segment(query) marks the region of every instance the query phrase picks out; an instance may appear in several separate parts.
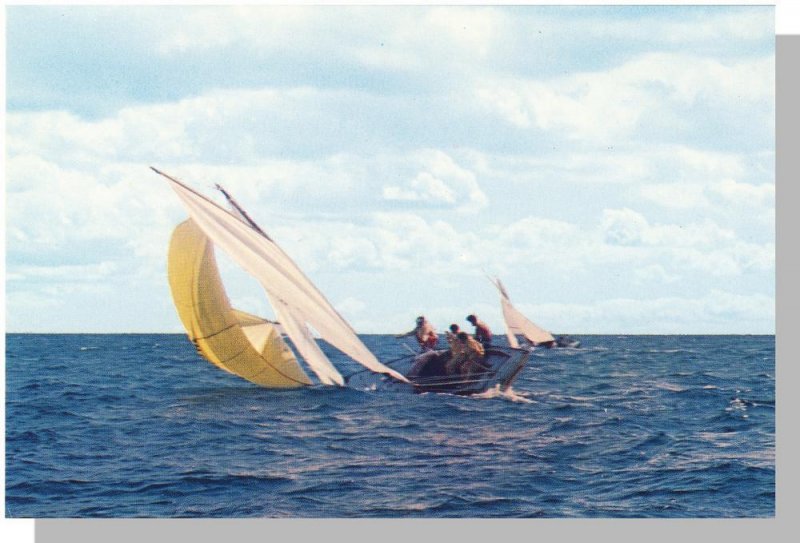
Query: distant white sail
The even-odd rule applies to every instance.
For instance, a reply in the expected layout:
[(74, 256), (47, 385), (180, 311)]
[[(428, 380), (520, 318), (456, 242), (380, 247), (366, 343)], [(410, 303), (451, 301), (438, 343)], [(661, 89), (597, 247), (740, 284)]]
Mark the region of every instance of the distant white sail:
[(363, 344), (354, 331), (281, 248), (253, 223), (234, 201), (237, 213), (229, 212), (170, 176), (153, 168), (158, 173), (166, 178), (183, 203), (193, 220), (213, 243), (224, 251), (247, 272), (257, 279), (265, 290), (283, 328), (310, 367), (324, 384), (343, 384), (343, 378), (321, 350), (310, 333), (308, 326), (312, 326), (322, 338), (363, 366), (377, 373), (387, 373), (400, 380), (407, 381), (401, 374), (379, 362), (372, 352)]
[(521, 335), (529, 342), (534, 345), (554, 341), (554, 337), (548, 332), (532, 322), (513, 306), (503, 285), (499, 279), (495, 277), (492, 281), (499, 290), (501, 298), (501, 305), (506, 326), (506, 330), (508, 341), (510, 346), (516, 348), (519, 344), (516, 336)]

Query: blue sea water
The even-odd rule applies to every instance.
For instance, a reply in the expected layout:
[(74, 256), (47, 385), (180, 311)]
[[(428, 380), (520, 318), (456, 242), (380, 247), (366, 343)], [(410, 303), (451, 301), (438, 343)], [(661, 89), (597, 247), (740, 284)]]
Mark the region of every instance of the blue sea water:
[[(416, 395), (326, 387), (287, 391), (264, 390), (220, 371), (198, 357), (184, 335), (8, 335), (6, 339), (6, 517), (772, 517), (775, 512), (775, 336), (583, 336), (581, 349), (537, 350), (510, 392), (468, 397), (439, 394)], [(403, 356), (404, 348), (391, 336), (364, 336), (365, 343), (383, 360)], [(356, 369), (340, 359), (347, 373)]]

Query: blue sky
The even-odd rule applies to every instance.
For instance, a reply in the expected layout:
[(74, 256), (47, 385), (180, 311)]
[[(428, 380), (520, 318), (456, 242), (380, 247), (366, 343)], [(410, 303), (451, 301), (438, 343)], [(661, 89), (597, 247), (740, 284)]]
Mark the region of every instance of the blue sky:
[[(775, 328), (774, 11), (771, 7), (195, 7), (108, 7), (26, 6), (7, 8), (6, 215), (6, 326), (9, 331), (180, 332), (166, 281), (166, 250), (172, 228), (186, 216), (170, 188), (147, 168), (153, 164), (209, 194), (214, 183), (224, 184), (300, 265), (359, 332), (390, 332), (410, 329), (417, 314), (427, 314), (440, 329), (474, 311), (500, 330), (500, 304), (483, 270), (501, 277), (517, 307), (554, 333), (773, 333)], [(221, 257), (233, 304), (246, 310), (271, 315), (260, 287)]]

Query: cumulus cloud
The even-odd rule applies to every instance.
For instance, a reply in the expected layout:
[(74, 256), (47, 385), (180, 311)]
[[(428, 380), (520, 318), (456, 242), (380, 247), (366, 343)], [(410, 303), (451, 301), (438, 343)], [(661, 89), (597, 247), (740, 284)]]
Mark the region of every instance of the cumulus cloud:
[(550, 303), (530, 305), (518, 304), (520, 309), (538, 323), (555, 332), (574, 333), (578, 332), (604, 334), (615, 333), (648, 333), (654, 328), (671, 334), (702, 333), (770, 333), (774, 327), (774, 300), (771, 296), (762, 294), (741, 294), (713, 288), (707, 294), (697, 297), (670, 296), (646, 298), (613, 298), (586, 304), (570, 304)]
[[(76, 322), (88, 316), (68, 308), (93, 304), (124, 282), (142, 290), (113, 299), (118, 308), (146, 299), (166, 315), (153, 320), (162, 324), (174, 318), (164, 277), (165, 255), (171, 229), (187, 216), (164, 183), (146, 168), (155, 164), (209, 195), (215, 182), (225, 186), (313, 278), (325, 281), (330, 299), (362, 323), (405, 323), (411, 307), (447, 319), (464, 308), (450, 298), (468, 299), (475, 310), (499, 318), (493, 292), (482, 292), (484, 270), (530, 284), (557, 325), (572, 331), (601, 320), (631, 327), (647, 320), (628, 293), (642, 294), (643, 307), (671, 314), (687, 299), (694, 314), (720, 328), (750, 310), (762, 314), (774, 284), (773, 35), (769, 10), (611, 10), (599, 22), (593, 10), (519, 7), (300, 8), (198, 8), (177, 10), (73, 8), (63, 14), (83, 35), (64, 35), (61, 10), (12, 9), (6, 142), (8, 284), (12, 328), (37, 317), (23, 305), (62, 310)], [(722, 278), (753, 299), (706, 295)], [(240, 291), (236, 279), (231, 298), (257, 311), (261, 297)], [(129, 67), (131, 73), (97, 78), (119, 66)], [(89, 74), (80, 64), (86, 57), (94, 62)], [(32, 27), (37, 38), (20, 39)], [(70, 274), (89, 280), (69, 283)]]
[(7, 276), (7, 281), (49, 281), (75, 283), (105, 281), (118, 269), (118, 263), (105, 261), (97, 264), (79, 265), (41, 266), (33, 266), (27, 265), (15, 266)]
[(476, 87), (476, 98), (487, 108), (512, 125), (522, 128), (536, 127), (545, 131), (554, 132), (572, 140), (594, 142), (610, 142), (625, 141), (650, 126), (659, 126), (662, 132), (673, 135), (695, 130), (704, 120), (688, 116), (687, 108), (705, 102), (743, 115), (742, 104), (758, 105), (756, 120), (771, 127), (774, 110), (766, 104), (773, 93), (774, 63), (770, 56), (756, 60), (744, 59), (725, 64), (712, 59), (676, 53), (646, 53), (610, 70), (572, 74), (543, 81), (514, 78), (487, 82)]
[(641, 244), (644, 240), (644, 234), (649, 229), (649, 225), (646, 219), (641, 214), (629, 209), (623, 209), (619, 210), (604, 210), (602, 226), (605, 239), (608, 243), (619, 245), (636, 245)]
[(721, 228), (710, 220), (684, 225), (651, 225), (641, 213), (628, 209), (605, 210), (601, 226), (603, 230), (605, 239), (608, 243), (616, 245), (636, 245), (678, 247), (711, 246), (733, 240), (735, 236), (733, 231)]
[(384, 198), (388, 200), (404, 200), (443, 203), (452, 205), (455, 201), (455, 193), (448, 187), (446, 183), (427, 172), (422, 172), (409, 182), (407, 189), (394, 186), (390, 186), (384, 187), (383, 192)]
[(383, 190), (383, 197), (388, 200), (399, 200), (412, 201), (436, 205), (446, 205), (456, 207), (459, 211), (473, 212), (485, 207), (489, 203), (486, 194), (481, 190), (474, 173), (458, 165), (450, 156), (440, 151), (423, 151), (417, 155), (416, 160), (423, 169), (412, 179), (402, 186), (385, 186)]
[[(8, 191), (8, 221), (14, 231), (10, 240), (15, 248), (24, 249), (24, 245), (57, 246), (69, 241), (109, 239), (121, 239), (129, 235), (132, 225), (139, 221), (146, 222), (159, 214), (160, 203), (147, 204), (147, 193), (141, 189), (135, 177), (128, 177), (124, 168), (110, 168), (106, 171), (97, 172), (51, 163), (36, 155), (12, 156), (7, 162)], [(151, 209), (152, 217), (146, 217), (138, 213), (145, 209)]]
[(494, 273), (503, 274), (516, 267), (543, 266), (547, 269), (560, 269), (566, 272), (589, 265), (598, 253), (592, 233), (568, 222), (529, 216), (509, 223), (502, 222), (493, 228), (491, 242), (487, 242), (481, 253), (484, 257), (483, 265)]
[(661, 184), (651, 184), (641, 187), (640, 191), (641, 197), (665, 207), (680, 209), (690, 209), (708, 206), (708, 202), (705, 196), (705, 188), (701, 185), (686, 183), (665, 183)]
[(335, 304), (338, 311), (339, 311), (344, 315), (356, 315), (363, 312), (367, 308), (367, 304), (363, 301), (354, 297), (348, 297)]
[(664, 283), (671, 283), (677, 281), (678, 276), (669, 274), (662, 265), (654, 264), (640, 268), (637, 268), (634, 272), (635, 280), (643, 284)]
[(761, 218), (764, 223), (773, 223), (775, 186), (770, 183), (755, 184), (740, 182), (730, 179), (725, 180), (706, 183), (666, 183), (645, 185), (639, 188), (638, 193), (641, 198), (664, 208), (713, 212), (718, 215), (729, 213), (741, 213), (746, 210), (752, 217)]
[(759, 185), (738, 182), (732, 179), (726, 179), (711, 185), (708, 189), (709, 193), (726, 203), (739, 206), (774, 207), (775, 189), (774, 184), (768, 183), (763, 183)]

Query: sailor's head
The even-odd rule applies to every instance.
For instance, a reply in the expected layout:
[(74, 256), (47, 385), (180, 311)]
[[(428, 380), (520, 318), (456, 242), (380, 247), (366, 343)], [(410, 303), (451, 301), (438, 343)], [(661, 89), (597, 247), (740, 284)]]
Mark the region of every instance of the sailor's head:
[(460, 329), (459, 325), (455, 324), (451, 324), (449, 328), (452, 333), (457, 334), (460, 330)]
[(466, 320), (474, 325), (477, 321), (477, 317), (473, 314), (471, 314), (466, 317)]
[(466, 342), (468, 338), (469, 337), (467, 333), (462, 331), (457, 334), (457, 338), (462, 342)]
[(420, 324), (424, 323), (426, 319), (425, 318), (424, 316), (418, 316), (416, 319), (416, 323), (419, 324)]

